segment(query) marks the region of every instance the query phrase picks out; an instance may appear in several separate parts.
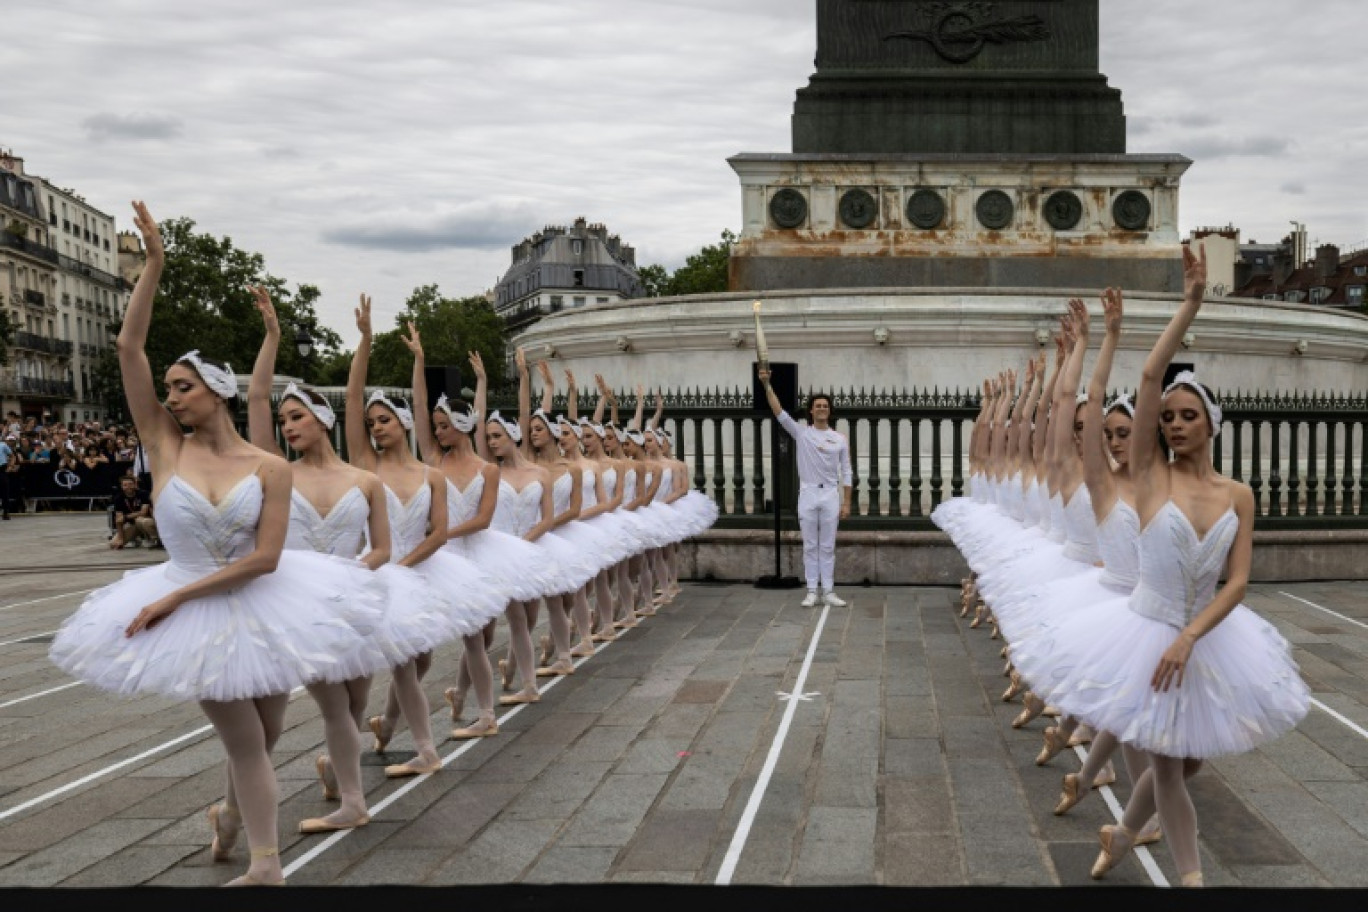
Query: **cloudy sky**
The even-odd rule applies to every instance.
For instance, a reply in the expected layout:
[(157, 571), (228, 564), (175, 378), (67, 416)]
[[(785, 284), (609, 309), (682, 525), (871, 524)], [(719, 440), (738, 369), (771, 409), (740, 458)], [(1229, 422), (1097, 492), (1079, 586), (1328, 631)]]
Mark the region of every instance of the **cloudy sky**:
[[(638, 262), (673, 266), (741, 221), (738, 182), (724, 160), (737, 152), (790, 151), (789, 120), (795, 91), (811, 74), (815, 43), (813, 0), (490, 0), (351, 2), (347, 0), (106, 0), (98, 4), (43, 0), (5, 5), (0, 146), (26, 159), (27, 169), (68, 187), (131, 228), (129, 199), (144, 198), (156, 217), (188, 216), (205, 230), (263, 254), (272, 273), (323, 288), (322, 319), (354, 344), (350, 313), (359, 291), (372, 293), (381, 329), (415, 285), (435, 283), (453, 297), (492, 287), (508, 264), (508, 246), (546, 224), (567, 224), (579, 215), (605, 224), (638, 250)], [(1294, 220), (1306, 222), (1311, 239), (1355, 246), (1368, 240), (1364, 163), (1368, 158), (1368, 119), (1362, 98), (1368, 6), (1357, 0), (1319, 0), (1291, 7), (1284, 0), (1102, 0), (1102, 70), (1124, 94), (1132, 152), (1178, 152), (1197, 161), (1184, 180), (1182, 228), (1234, 223), (1247, 239), (1276, 242)]]

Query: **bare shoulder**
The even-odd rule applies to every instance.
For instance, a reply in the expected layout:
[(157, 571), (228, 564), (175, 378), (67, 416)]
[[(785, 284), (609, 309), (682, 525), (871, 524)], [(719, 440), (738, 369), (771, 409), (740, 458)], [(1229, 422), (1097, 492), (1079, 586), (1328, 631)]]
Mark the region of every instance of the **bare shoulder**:
[(500, 474), (498, 466), (493, 463), (485, 462), (480, 469), (480, 475), (485, 479), (486, 483), (497, 482)]
[(1255, 504), (1254, 495), (1252, 489), (1248, 484), (1230, 479), (1225, 479), (1225, 487), (1231, 498), (1237, 512), (1246, 510), (1253, 511)]
[(261, 451), (262, 457), (257, 472), (264, 479), (270, 477), (284, 477), (288, 479), (292, 477), (292, 470), (289, 462), (283, 457)]

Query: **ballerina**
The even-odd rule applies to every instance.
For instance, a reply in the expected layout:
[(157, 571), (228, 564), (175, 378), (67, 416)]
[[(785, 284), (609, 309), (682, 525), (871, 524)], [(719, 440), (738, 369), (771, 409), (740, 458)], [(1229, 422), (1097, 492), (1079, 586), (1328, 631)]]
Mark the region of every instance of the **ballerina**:
[[(1211, 458), (1211, 444), (1221, 425), (1221, 411), (1212, 393), (1188, 371), (1162, 389), (1165, 370), (1200, 308), (1207, 280), (1205, 249), (1200, 258), (1184, 246), (1184, 300), (1146, 359), (1136, 399), (1129, 460), (1140, 530), (1138, 583), (1130, 596), (1113, 599), (1075, 613), (1056, 627), (1041, 680), (1050, 683), (1049, 698), (1066, 712), (1148, 754), (1150, 764), (1135, 784), (1120, 823), (1101, 828), (1101, 850), (1090, 873), (1098, 879), (1125, 857), (1156, 809), (1183, 886), (1202, 885), (1196, 815), (1186, 784), (1207, 758), (1244, 752), (1282, 735), (1306, 716), (1309, 694), (1284, 638), (1269, 624), (1241, 603), (1249, 583), (1255, 503), (1250, 487), (1217, 474)], [(1166, 460), (1160, 448), (1160, 433), (1173, 456)], [(1223, 566), (1227, 581), (1217, 589)]]
[[(509, 658), (498, 661), (504, 690), (511, 689), (512, 675), (516, 671), (521, 687), (514, 693), (500, 695), (499, 705), (534, 703), (540, 700), (531, 632), (536, 626), (540, 596), (565, 590), (565, 579), (556, 557), (539, 543), (555, 522), (549, 470), (526, 459), (521, 446), (526, 434), (519, 422), (510, 421), (497, 411), (487, 412), (487, 379), (482, 370), (477, 376), (475, 413), (484, 417), (476, 424), (476, 450), (481, 458), (498, 465), (499, 481), (495, 512), (491, 522), (492, 528), (537, 544), (542, 567), (554, 580), (534, 598), (509, 598), (505, 611), (509, 629)], [(514, 355), (520, 379), (519, 394), (520, 404), (529, 398), (525, 355), (520, 347)]]
[(385, 487), (392, 538), (392, 561), (421, 573), (432, 590), (441, 593), (442, 626), (431, 631), (430, 649), (393, 668), (384, 711), (368, 720), (377, 754), (385, 752), (401, 716), (408, 724), (418, 754), (410, 761), (385, 767), (386, 777), (397, 778), (435, 773), (442, 768), (431, 729), (430, 706), (421, 682), (431, 664), (433, 649), (451, 640), (479, 634), (491, 612), (503, 601), (490, 579), (468, 560), (443, 548), (448, 538), (446, 477), (419, 461), (411, 451), (407, 434), (415, 424), (411, 411), (377, 391), (365, 399), (365, 383), (372, 341), (371, 298), (363, 294), (355, 314), (360, 340), (350, 368), (346, 396), (346, 429), (349, 458), (353, 465), (375, 472)]
[(352, 611), (364, 611), (365, 592), (352, 591), (356, 578), (370, 575), (360, 564), (318, 554), (286, 550), (293, 473), (287, 461), (256, 448), (239, 436), (232, 421), (239, 388), (230, 367), (190, 351), (166, 369), (166, 407), (158, 401), (145, 348), (153, 303), (166, 258), (160, 232), (145, 203), (135, 201), (135, 217), (147, 262), (129, 301), (117, 343), (124, 393), (155, 480), (160, 535), (168, 551), (169, 561), (134, 572), (90, 595), (56, 634), (49, 655), (60, 668), (95, 687), (121, 694), (150, 693), (198, 701), (228, 754), (228, 800), (209, 809), (214, 861), (229, 860), (241, 826), (246, 829), (251, 861), (245, 874), (228, 882), (232, 886), (284, 883), (278, 852), (277, 811), (278, 785), (269, 750), (281, 733), (291, 690), (316, 681), (344, 682), (368, 671), (374, 648), (351, 622)]
[(601, 376), (596, 376), (600, 397), (595, 414), (595, 421), (602, 419), (604, 404), (609, 410), (610, 420), (604, 424), (603, 446), (606, 453), (616, 466), (616, 484), (621, 490), (619, 512), (634, 530), (637, 543), (634, 553), (617, 567), (617, 588), (618, 608), (612, 629), (633, 629), (645, 615), (647, 607), (641, 600), (642, 585), (650, 590), (649, 576), (643, 584), (640, 574), (649, 572), (645, 555), (659, 539), (659, 531), (639, 512), (643, 502), (637, 491), (645, 475), (626, 451), (626, 432), (621, 427), (617, 398)]
[[(510, 598), (531, 599), (539, 597), (548, 580), (543, 553), (527, 541), (491, 528), (498, 502), (499, 468), (478, 456), (470, 436), (480, 421), (479, 413), (463, 400), (450, 401), (444, 393), (429, 410), (423, 347), (417, 329), (410, 323), (406, 344), (414, 355), (413, 384), (416, 439), (423, 462), (445, 475), (448, 509), (447, 549), (470, 560), (493, 577), (502, 594), (480, 632), (464, 638), (464, 649), (458, 668), (457, 685), (443, 691), (454, 723), (460, 721), (468, 690), (474, 687), (479, 714), (474, 724), (453, 729), (451, 738), (461, 740), (497, 735), (492, 669), (487, 652), (493, 641), (499, 616), (503, 614)], [(478, 351), (467, 355), (480, 384), (485, 382), (484, 366)], [(453, 587), (465, 584), (460, 579), (448, 581)]]

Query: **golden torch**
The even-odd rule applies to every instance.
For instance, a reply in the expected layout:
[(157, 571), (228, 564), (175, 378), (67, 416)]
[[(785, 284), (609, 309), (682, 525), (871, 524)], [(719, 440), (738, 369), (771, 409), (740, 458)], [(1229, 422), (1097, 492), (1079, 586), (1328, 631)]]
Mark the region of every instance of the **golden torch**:
[(760, 314), (762, 305), (759, 299), (753, 303), (753, 310), (755, 326), (755, 344), (758, 361), (762, 370), (768, 370), (769, 360), (769, 353), (762, 327)]

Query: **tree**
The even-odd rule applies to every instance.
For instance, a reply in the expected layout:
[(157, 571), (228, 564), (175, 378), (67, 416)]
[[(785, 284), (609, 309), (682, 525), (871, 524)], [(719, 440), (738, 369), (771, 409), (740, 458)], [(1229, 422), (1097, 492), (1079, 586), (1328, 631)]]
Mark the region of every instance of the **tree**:
[(8, 351), (17, 325), (12, 322), (8, 311), (0, 309), (0, 365), (8, 363)]
[[(146, 349), (155, 377), (159, 377), (174, 360), (190, 350), (199, 349), (205, 356), (229, 363), (241, 375), (250, 371), (265, 331), (252, 302), (249, 286), (261, 285), (270, 291), (286, 337), (278, 356), (277, 371), (313, 382), (313, 364), (329, 364), (342, 344), (337, 332), (319, 325), (315, 305), (320, 296), (318, 287), (304, 283), (291, 292), (286, 281), (267, 272), (263, 255), (238, 249), (230, 239), (197, 232), (191, 218), (165, 220), (161, 226), (167, 257), (154, 305)], [(97, 395), (106, 408), (121, 415), (123, 406), (116, 359), (95, 365)], [(314, 339), (314, 356), (306, 363), (293, 343), (293, 333), (303, 327)]]
[(483, 295), (454, 299), (444, 297), (435, 283), (416, 288), (407, 300), (393, 330), (376, 333), (373, 340), (368, 382), (375, 385), (409, 387), (412, 375), (412, 357), (399, 335), (412, 320), (422, 337), (426, 364), (433, 366), (454, 366), (461, 369), (465, 378), (469, 375), (468, 351), (479, 351), (488, 373), (491, 387), (497, 388), (504, 382), (505, 336), (503, 322)]
[(640, 268), (638, 272), (647, 297), (690, 295), (725, 292), (729, 290), (729, 258), (737, 238), (731, 230), (722, 230), (719, 243), (703, 247), (700, 251), (688, 257), (684, 265), (671, 274), (662, 266), (655, 264)]

